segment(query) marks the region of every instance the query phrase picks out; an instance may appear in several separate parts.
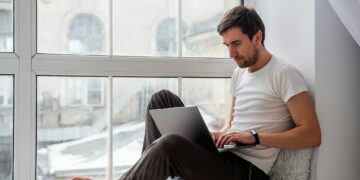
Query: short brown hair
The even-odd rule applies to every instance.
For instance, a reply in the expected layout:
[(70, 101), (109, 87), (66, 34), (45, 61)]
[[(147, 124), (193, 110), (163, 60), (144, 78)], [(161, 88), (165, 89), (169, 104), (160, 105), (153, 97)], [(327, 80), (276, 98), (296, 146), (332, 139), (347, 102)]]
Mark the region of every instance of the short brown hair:
[(264, 44), (265, 36), (265, 27), (260, 17), (254, 9), (250, 9), (246, 7), (241, 5), (242, 6), (237, 6), (231, 9), (225, 13), (223, 17), (219, 23), (217, 27), (217, 32), (221, 35), (227, 30), (233, 27), (239, 27), (242, 31), (243, 33), (248, 35), (248, 36), (251, 41), (253, 37), (259, 30), (262, 31), (262, 44)]

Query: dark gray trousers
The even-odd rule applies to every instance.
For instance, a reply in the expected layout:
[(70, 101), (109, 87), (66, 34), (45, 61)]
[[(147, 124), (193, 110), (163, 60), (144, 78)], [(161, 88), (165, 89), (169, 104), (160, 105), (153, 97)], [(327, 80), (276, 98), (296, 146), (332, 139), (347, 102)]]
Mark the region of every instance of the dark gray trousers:
[[(148, 112), (147, 116), (143, 152), (141, 157), (132, 168), (125, 173), (119, 180), (164, 180), (170, 177), (179, 176), (186, 180), (267, 180), (270, 178), (265, 173), (247, 161), (230, 152), (220, 153), (214, 152), (210, 152), (206, 147), (202, 147), (195, 143), (175, 134), (167, 134), (162, 137)], [(148, 110), (153, 109), (184, 106), (182, 102), (177, 96), (165, 89), (154, 94), (151, 99), (148, 106)]]

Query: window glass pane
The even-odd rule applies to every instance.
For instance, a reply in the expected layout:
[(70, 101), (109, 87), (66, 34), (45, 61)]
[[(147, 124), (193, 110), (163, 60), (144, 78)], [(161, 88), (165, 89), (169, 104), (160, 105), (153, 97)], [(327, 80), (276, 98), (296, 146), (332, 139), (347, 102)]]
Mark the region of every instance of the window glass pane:
[(60, 1), (48, 0), (38, 0), (37, 3), (37, 48), (38, 53), (70, 54), (105, 55), (109, 53), (109, 32), (109, 1), (93, 0), (84, 1), (76, 0), (64, 0)]
[(140, 157), (142, 148), (145, 128), (145, 125), (144, 121), (146, 117), (146, 111), (148, 102), (152, 94), (160, 90), (165, 89), (172, 91), (173, 93), (177, 94), (177, 89), (178, 83), (177, 78), (114, 78), (113, 89), (113, 162), (115, 170), (114, 173), (114, 179), (116, 179), (133, 165)]
[(119, 1), (113, 1), (114, 26), (113, 24), (114, 32), (113, 44), (114, 50), (114, 54), (119, 55), (142, 56), (177, 56), (178, 52), (177, 29), (177, 13), (178, 7), (177, 0), (158, 0), (154, 1), (142, 0), (117, 0)]
[(13, 111), (13, 76), (0, 75), (0, 180), (12, 180), (13, 156), (13, 118), (14, 120)]
[(230, 79), (218, 78), (182, 78), (182, 99), (186, 105), (194, 105), (198, 106), (200, 111), (210, 130), (218, 130), (222, 128), (224, 124), (228, 122), (230, 113), (231, 100), (230, 89)]
[(9, 0), (5, 1), (0, 1), (0, 25), (1, 23), (0, 30), (0, 52), (13, 52), (13, 41), (14, 43), (13, 28), (14, 24), (13, 23), (13, 2), (12, 0)]
[(182, 16), (184, 22), (189, 22), (185, 25), (188, 27), (188, 31), (183, 31), (182, 48), (184, 57), (227, 57), (227, 51), (225, 47), (222, 43), (222, 40), (216, 30), (218, 23), (226, 10), (230, 9), (230, 8), (239, 4), (239, 0), (210, 0), (206, 1), (206, 5), (204, 5), (204, 1), (200, 0), (182, 0)]
[(105, 170), (107, 166), (106, 139), (106, 127), (107, 122), (106, 105), (107, 78), (99, 77), (72, 77), (40, 76), (37, 79), (37, 177), (42, 180), (65, 179), (75, 175), (86, 175), (94, 177), (94, 179), (105, 179)]
[(103, 104), (102, 98), (103, 94), (102, 87), (102, 81), (99, 79), (89, 79), (87, 82), (87, 88), (88, 86), (87, 95), (87, 103), (93, 105), (99, 105), (99, 106)]

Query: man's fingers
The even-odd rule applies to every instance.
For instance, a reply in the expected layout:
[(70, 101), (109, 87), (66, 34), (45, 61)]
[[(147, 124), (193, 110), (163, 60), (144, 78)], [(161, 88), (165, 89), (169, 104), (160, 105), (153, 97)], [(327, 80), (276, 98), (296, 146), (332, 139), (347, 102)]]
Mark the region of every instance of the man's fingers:
[(221, 146), (221, 144), (222, 142), (226, 136), (227, 135), (224, 135), (220, 136), (216, 143), (216, 145), (219, 149)]
[(232, 134), (224, 134), (226, 135), (222, 135), (218, 140), (216, 144), (218, 148), (223, 148), (224, 145), (227, 144), (229, 137), (230, 139)]

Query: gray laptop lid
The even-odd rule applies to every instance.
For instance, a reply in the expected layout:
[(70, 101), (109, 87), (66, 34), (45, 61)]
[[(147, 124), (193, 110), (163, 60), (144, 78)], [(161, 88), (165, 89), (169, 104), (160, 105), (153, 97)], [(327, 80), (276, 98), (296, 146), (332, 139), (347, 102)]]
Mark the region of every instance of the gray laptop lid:
[(210, 151), (214, 152), (218, 152), (218, 151), (215, 145), (207, 127), (197, 107), (195, 105), (190, 107), (181, 107), (162, 109), (155, 109), (149, 111), (159, 131), (162, 135), (169, 133), (177, 134), (187, 139), (196, 143), (204, 148), (208, 149)]

